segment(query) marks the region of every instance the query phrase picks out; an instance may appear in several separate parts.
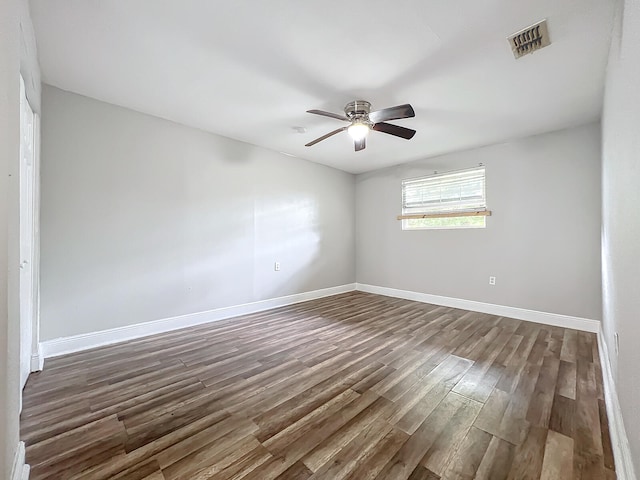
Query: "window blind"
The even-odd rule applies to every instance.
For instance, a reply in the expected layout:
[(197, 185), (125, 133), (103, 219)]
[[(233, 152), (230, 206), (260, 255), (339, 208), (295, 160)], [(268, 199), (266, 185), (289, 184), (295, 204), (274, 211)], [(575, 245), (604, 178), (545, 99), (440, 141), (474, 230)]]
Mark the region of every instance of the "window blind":
[(402, 187), (403, 214), (432, 214), (474, 211), (486, 210), (485, 187), (485, 167), (471, 169), (433, 175), (425, 177), (403, 180)]

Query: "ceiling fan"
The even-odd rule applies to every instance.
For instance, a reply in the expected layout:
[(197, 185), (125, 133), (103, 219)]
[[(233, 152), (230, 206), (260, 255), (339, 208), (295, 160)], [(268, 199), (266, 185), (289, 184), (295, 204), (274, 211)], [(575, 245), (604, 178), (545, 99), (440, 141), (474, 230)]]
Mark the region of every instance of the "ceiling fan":
[(355, 152), (366, 148), (366, 138), (370, 130), (378, 131), (406, 139), (411, 139), (417, 131), (411, 129), (387, 123), (386, 120), (392, 120), (415, 117), (415, 113), (410, 103), (370, 112), (371, 103), (358, 99), (347, 104), (344, 109), (344, 116), (320, 110), (310, 110), (306, 112), (340, 120), (351, 123), (349, 126), (341, 127), (306, 144), (307, 147), (312, 146), (336, 134), (346, 130), (354, 140)]

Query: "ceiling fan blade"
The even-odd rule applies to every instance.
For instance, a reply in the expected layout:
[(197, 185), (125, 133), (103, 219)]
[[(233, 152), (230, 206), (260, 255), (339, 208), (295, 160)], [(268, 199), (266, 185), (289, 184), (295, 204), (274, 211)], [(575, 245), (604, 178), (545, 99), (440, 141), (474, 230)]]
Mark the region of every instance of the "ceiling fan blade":
[(350, 121), (346, 116), (320, 110), (308, 110), (307, 113), (310, 113), (314, 114), (328, 117), (340, 120), (349, 122)]
[(374, 130), (389, 134), (406, 139), (410, 139), (416, 134), (415, 130), (387, 123), (376, 123), (372, 128)]
[(355, 140), (354, 142), (355, 150), (356, 151), (364, 150), (366, 146), (366, 137), (359, 140)]
[(341, 127), (310, 142), (305, 145), (306, 147), (312, 146), (336, 134), (346, 130), (349, 127)]
[(405, 104), (397, 106), (383, 109), (369, 113), (369, 118), (371, 122), (376, 123), (391, 120), (415, 117), (415, 112), (410, 104)]

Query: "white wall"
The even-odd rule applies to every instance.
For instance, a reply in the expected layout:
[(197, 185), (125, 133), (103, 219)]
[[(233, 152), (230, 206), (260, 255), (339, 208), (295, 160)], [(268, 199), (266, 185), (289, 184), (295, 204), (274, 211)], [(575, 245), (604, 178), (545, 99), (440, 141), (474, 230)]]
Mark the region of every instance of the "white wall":
[(18, 458), (20, 385), (19, 380), (19, 353), (20, 338), (18, 309), (19, 303), (19, 161), (20, 98), (19, 74), (30, 81), (26, 91), (37, 112), (40, 93), (40, 76), (31, 21), (27, 0), (4, 0), (0, 5), (0, 478), (11, 479), (12, 469)]
[[(597, 320), (601, 318), (600, 233), (600, 124), (598, 123), (447, 155), (356, 176), (357, 260), (357, 282), (361, 283)], [(401, 213), (401, 179), (475, 166), (485, 164), (488, 208), (493, 211), (485, 229), (403, 231), (396, 216)], [(488, 284), (489, 275), (498, 277), (495, 287)]]
[[(640, 378), (638, 370), (640, 360), (640, 125), (640, 0), (625, 0), (624, 5), (624, 18), (619, 14), (618, 23), (614, 31), (608, 68), (603, 119), (603, 226), (602, 230), (603, 292), (604, 309), (603, 330), (609, 353), (627, 434), (630, 442), (636, 471), (640, 472)], [(615, 350), (614, 331), (619, 333), (619, 356)]]
[[(46, 86), (43, 93), (42, 139), (41, 280), (41, 339), (47, 340), (236, 305), (354, 282), (354, 175), (242, 143)], [(274, 261), (281, 262), (281, 272), (274, 272)]]
[(18, 443), (19, 367), (19, 334), (16, 317), (10, 314), (11, 304), (15, 304), (14, 292), (9, 290), (10, 276), (9, 268), (11, 264), (9, 250), (14, 250), (12, 231), (16, 208), (17, 170), (19, 155), (19, 40), (18, 2), (14, 0), (0, 2), (0, 206), (0, 478), (9, 479)]

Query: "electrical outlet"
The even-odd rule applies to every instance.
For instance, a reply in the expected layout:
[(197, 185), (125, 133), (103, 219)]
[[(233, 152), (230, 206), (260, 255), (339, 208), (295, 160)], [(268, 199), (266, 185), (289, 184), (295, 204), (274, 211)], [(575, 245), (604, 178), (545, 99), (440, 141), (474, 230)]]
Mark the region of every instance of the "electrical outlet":
[(274, 265), (274, 270), (276, 271), (280, 271), (280, 262), (275, 262)]
[(489, 284), (491, 285), (495, 285), (496, 283), (496, 277), (494, 276), (490, 276), (489, 279)]
[(619, 353), (619, 336), (617, 332), (615, 332), (614, 334), (614, 338), (616, 357)]

